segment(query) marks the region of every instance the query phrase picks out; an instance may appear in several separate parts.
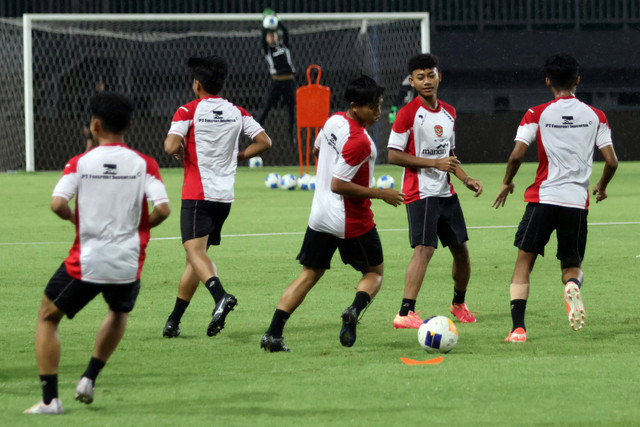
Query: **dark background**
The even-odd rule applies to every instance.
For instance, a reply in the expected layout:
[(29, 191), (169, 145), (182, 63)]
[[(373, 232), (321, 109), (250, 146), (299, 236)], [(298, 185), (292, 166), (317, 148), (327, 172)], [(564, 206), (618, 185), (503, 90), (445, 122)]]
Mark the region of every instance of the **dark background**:
[[(130, 1), (120, 0), (85, 1), (76, 0), (5, 0), (0, 3), (0, 17), (18, 17), (26, 13), (260, 13), (266, 7), (285, 13), (385, 12), (429, 11), (431, 18), (431, 51), (441, 57), (443, 75), (440, 96), (458, 109), (457, 138), (461, 149), (458, 155), (464, 162), (504, 162), (511, 150), (517, 126), (527, 107), (551, 100), (551, 94), (544, 85), (541, 66), (547, 56), (558, 51), (573, 53), (581, 64), (582, 83), (576, 96), (604, 111), (611, 124), (616, 150), (621, 160), (640, 160), (640, 144), (636, 143), (640, 128), (640, 57), (637, 52), (640, 41), (640, 0), (478, 0), (408, 0), (400, 1), (384, 0), (324, 1), (290, 0), (263, 1), (235, 0)], [(535, 158), (535, 150), (528, 150), (528, 156)]]

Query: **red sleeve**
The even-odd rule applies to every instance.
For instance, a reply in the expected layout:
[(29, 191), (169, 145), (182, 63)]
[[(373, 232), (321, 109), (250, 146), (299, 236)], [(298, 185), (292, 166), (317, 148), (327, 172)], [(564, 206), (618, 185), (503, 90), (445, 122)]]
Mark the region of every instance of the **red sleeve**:
[(413, 127), (415, 115), (417, 108), (416, 104), (412, 102), (400, 109), (393, 124), (392, 129), (395, 133), (403, 134), (412, 129)]
[(243, 117), (246, 116), (251, 116), (251, 115), (247, 110), (242, 107), (238, 106), (235, 106), (240, 112)]
[(77, 172), (77, 165), (79, 160), (85, 153), (75, 156), (67, 162), (65, 166), (63, 171), (63, 175), (66, 175), (70, 173), (74, 173)]
[(185, 121), (192, 120), (194, 116), (195, 110), (197, 105), (200, 100), (195, 100), (178, 108), (174, 115), (172, 120), (173, 122), (180, 121)]
[(355, 135), (351, 135), (343, 147), (342, 152), (342, 156), (347, 164), (351, 166), (357, 166), (363, 163), (371, 154), (371, 147), (368, 139), (361, 131)]

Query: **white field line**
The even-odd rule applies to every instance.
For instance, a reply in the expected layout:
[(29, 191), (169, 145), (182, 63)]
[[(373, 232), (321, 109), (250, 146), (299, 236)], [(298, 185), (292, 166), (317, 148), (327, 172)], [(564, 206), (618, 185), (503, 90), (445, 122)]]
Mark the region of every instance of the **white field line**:
[[(235, 234), (221, 235), (225, 238), (242, 237), (265, 237), (274, 236), (297, 235), (304, 235), (304, 230), (299, 232), (260, 233), (244, 234)], [(0, 242), (0, 246), (44, 245), (70, 244), (69, 240), (62, 242)], [(517, 228), (517, 225), (500, 225), (498, 226), (468, 226), (467, 229), (473, 230), (496, 229)], [(640, 222), (610, 222), (608, 223), (589, 223), (588, 227), (597, 226), (628, 225), (639, 225)], [(407, 232), (408, 228), (400, 228), (398, 229), (379, 229), (378, 232)], [(152, 241), (173, 240), (180, 240), (180, 237), (163, 237), (159, 238), (151, 238)]]

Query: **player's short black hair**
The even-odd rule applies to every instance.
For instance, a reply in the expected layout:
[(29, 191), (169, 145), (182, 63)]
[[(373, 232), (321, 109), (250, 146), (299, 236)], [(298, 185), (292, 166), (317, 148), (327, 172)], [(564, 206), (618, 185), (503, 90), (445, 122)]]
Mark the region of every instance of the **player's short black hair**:
[(423, 53), (414, 56), (409, 59), (408, 64), (408, 72), (411, 74), (414, 70), (421, 69), (433, 69), (438, 68), (439, 64), (439, 58), (433, 54), (429, 54)]
[(344, 99), (349, 103), (353, 102), (357, 105), (362, 106), (368, 105), (372, 106), (377, 105), (381, 96), (383, 95), (385, 88), (378, 85), (376, 81), (370, 77), (365, 75), (362, 75), (349, 83), (344, 94)]
[(193, 75), (194, 79), (199, 81), (206, 92), (216, 96), (221, 90), (228, 75), (229, 71), (228, 63), (224, 58), (217, 56), (211, 56), (209, 57), (192, 57), (188, 59), (187, 64)]
[(110, 133), (119, 134), (126, 132), (131, 120), (134, 110), (134, 103), (126, 96), (122, 94), (114, 92), (103, 91), (93, 96), (90, 101), (91, 116), (100, 120), (104, 130)]
[(545, 76), (548, 77), (551, 83), (551, 86), (557, 89), (571, 89), (575, 83), (579, 75), (579, 65), (576, 59), (572, 55), (565, 53), (559, 53), (551, 56), (547, 59), (544, 65)]

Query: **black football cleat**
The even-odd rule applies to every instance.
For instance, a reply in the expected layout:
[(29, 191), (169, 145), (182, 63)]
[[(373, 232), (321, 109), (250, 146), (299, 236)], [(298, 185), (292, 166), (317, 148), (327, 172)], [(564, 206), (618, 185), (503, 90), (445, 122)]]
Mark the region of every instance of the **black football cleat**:
[(341, 344), (346, 347), (352, 347), (356, 340), (356, 328), (358, 321), (358, 317), (355, 306), (349, 306), (342, 314), (342, 318), (343, 322), (339, 337)]
[(273, 352), (290, 352), (290, 350), (285, 344), (282, 337), (280, 338), (276, 338), (272, 336), (265, 333), (261, 340), (260, 347), (266, 351)]
[(179, 327), (179, 322), (175, 322), (174, 320), (170, 319), (168, 319), (164, 327), (163, 332), (163, 337), (172, 338), (177, 337), (181, 334), (181, 330)]
[(230, 311), (232, 311), (237, 304), (237, 299), (233, 295), (226, 293), (220, 300), (216, 305), (212, 314), (212, 319), (207, 329), (207, 335), (211, 337), (216, 335), (223, 329), (225, 325), (225, 321), (226, 317)]

